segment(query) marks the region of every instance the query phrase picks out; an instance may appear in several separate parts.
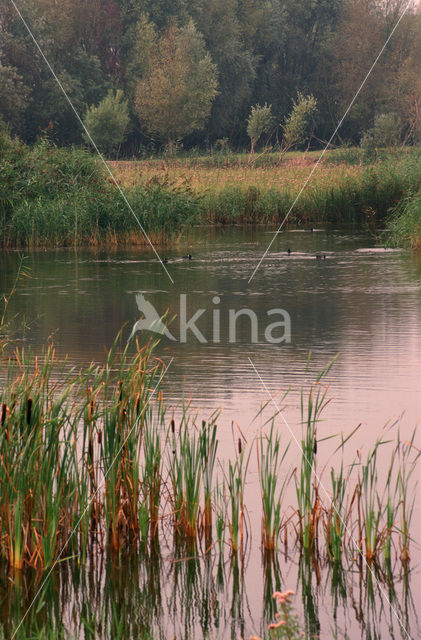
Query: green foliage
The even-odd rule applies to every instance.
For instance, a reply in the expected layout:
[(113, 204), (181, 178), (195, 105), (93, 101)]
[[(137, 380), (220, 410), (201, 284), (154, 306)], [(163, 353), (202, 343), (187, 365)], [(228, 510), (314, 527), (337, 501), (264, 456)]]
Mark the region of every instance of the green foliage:
[[(158, 235), (162, 241), (173, 235), (177, 236), (186, 228), (198, 221), (201, 208), (200, 199), (192, 190), (187, 182), (174, 181), (166, 177), (155, 177), (142, 188), (133, 190), (128, 194), (132, 206), (139, 216), (143, 226), (148, 231)], [(129, 228), (133, 230), (133, 223), (127, 219), (128, 212), (122, 203), (119, 208), (121, 213), (122, 223), (124, 218)], [(120, 228), (117, 223), (116, 228)]]
[[(0, 132), (0, 143), (2, 150), (0, 165), (0, 241), (4, 246), (29, 246), (112, 243), (125, 242), (141, 243), (146, 242), (136, 221), (115, 186), (110, 182), (100, 161), (89, 153), (80, 149), (59, 149), (46, 139), (41, 139), (32, 149), (9, 137), (6, 132)], [(165, 178), (152, 180), (142, 187), (127, 190), (127, 196), (146, 233), (156, 234), (155, 242), (166, 242), (172, 234), (179, 235), (185, 227), (196, 221), (200, 208), (200, 201), (186, 182), (178, 183)]]
[(131, 36), (131, 45), (128, 53), (125, 77), (126, 82), (127, 92), (133, 102), (137, 83), (143, 77), (148, 73), (149, 64), (152, 59), (152, 55), (158, 44), (158, 34), (155, 26), (147, 14), (142, 13), (137, 22)]
[(309, 126), (312, 118), (316, 112), (317, 108), (317, 101), (312, 95), (304, 96), (301, 92), (297, 92), (297, 100), (293, 100), (293, 107), (291, 112), (285, 119), (282, 125), (283, 138), (281, 148), (281, 153), (284, 154), (289, 150), (301, 144), (305, 141)]
[[(80, 0), (62, 0), (60, 5), (49, 0), (26, 0), (23, 13), (36, 38), (79, 113), (84, 114), (89, 105), (98, 105), (111, 87), (124, 90), (129, 102), (130, 117), (135, 118), (134, 97), (137, 83), (149, 80), (149, 61), (157, 58), (157, 44), (170, 29), (188, 30), (192, 20), (216, 69), (219, 90), (209, 109), (196, 105), (199, 124), (174, 135), (173, 140), (189, 135), (184, 146), (202, 148), (225, 136), (235, 145), (245, 147), (248, 143), (246, 121), (251, 104), (272, 104), (274, 112), (284, 117), (289, 113), (291, 97), (299, 90), (318, 97), (318, 113), (315, 134), (320, 140), (329, 139), (333, 122), (339, 121), (383, 43), (402, 6), (395, 2), (326, 0), (310, 3), (305, 0), (188, 0), (105, 0), (99, 3)], [(81, 143), (81, 130), (70, 107), (10, 3), (3, 0), (0, 52), (0, 111), (13, 131), (31, 143), (51, 122), (54, 140), (59, 143)], [(419, 104), (421, 44), (421, 12), (415, 5), (408, 12), (360, 94), (340, 133), (342, 138), (355, 144), (372, 123), (377, 112), (396, 113), (406, 141), (414, 142), (420, 138), (421, 120)], [(122, 153), (129, 155), (150, 141), (151, 125), (142, 117), (141, 127), (131, 127)], [(153, 127), (152, 134), (168, 141), (168, 136)]]
[(377, 148), (393, 147), (399, 144), (400, 140), (400, 125), (398, 116), (394, 113), (384, 113), (375, 115), (374, 126), (363, 134), (361, 141), (361, 146), (368, 154), (373, 154)]
[[(272, 0), (265, 2), (250, 0), (108, 0), (99, 3), (82, 0), (62, 0), (60, 6), (48, 0), (26, 0), (23, 14), (79, 113), (84, 113), (90, 104), (98, 105), (111, 87), (123, 89), (129, 101), (129, 110), (138, 111), (133, 104), (137, 83), (149, 78), (148, 61), (157, 57), (157, 43), (171, 28), (188, 29), (192, 20), (216, 68), (219, 91), (205, 117), (197, 116), (207, 124), (189, 129), (173, 138), (189, 136), (184, 146), (206, 146), (223, 137), (229, 137), (234, 146), (247, 146), (246, 122), (250, 104), (273, 104), (273, 112), (285, 117), (290, 109), (290, 99), (299, 89), (318, 98), (318, 115), (315, 133), (319, 139), (328, 139), (333, 123), (341, 117), (396, 19), (399, 4), (335, 0), (312, 3), (302, 0)], [(27, 141), (32, 141), (52, 123), (54, 139), (60, 143), (81, 143), (81, 131), (71, 109), (11, 5), (2, 0), (2, 40), (0, 46), (0, 111), (13, 131)], [(413, 142), (419, 138), (420, 126), (419, 96), (420, 92), (419, 65), (421, 53), (421, 13), (415, 6), (409, 10), (344, 124), (341, 138), (357, 143), (361, 132), (368, 129), (379, 109), (397, 114), (405, 140)], [(128, 155), (150, 140), (150, 127), (145, 120), (140, 127), (131, 128), (122, 152)], [(169, 138), (153, 129), (153, 135)]]
[[(250, 3), (239, 2), (239, 0), (195, 0), (189, 4), (191, 15), (199, 31), (203, 34), (207, 47), (218, 70), (219, 93), (215, 100), (207, 130), (213, 139), (228, 137), (237, 145), (240, 139), (242, 144), (246, 143), (244, 123), (251, 103), (267, 100), (267, 95), (253, 95), (253, 89), (257, 78), (258, 54), (247, 34), (249, 22), (255, 20), (253, 15), (246, 16), (247, 7)], [(259, 3), (253, 3), (255, 9), (251, 13), (260, 13)]]
[(251, 141), (251, 152), (253, 153), (255, 145), (263, 135), (269, 133), (274, 125), (274, 118), (272, 113), (271, 106), (265, 103), (264, 106), (256, 105), (252, 107), (247, 123), (247, 133)]
[(157, 50), (149, 61), (147, 75), (138, 82), (135, 98), (135, 107), (139, 118), (149, 132), (157, 135), (168, 142), (171, 150), (174, 142), (194, 131), (202, 129), (210, 114), (212, 103), (217, 93), (217, 70), (205, 48), (203, 39), (191, 20), (186, 26), (180, 29), (172, 25), (160, 38)]
[(213, 147), (214, 152), (219, 153), (217, 154), (225, 155), (229, 154), (231, 150), (229, 140), (226, 136), (215, 141), (215, 143)]
[[(96, 106), (92, 105), (87, 109), (84, 120), (86, 128), (100, 151), (107, 156), (113, 154), (123, 142), (126, 135), (129, 121), (128, 106), (127, 101), (123, 99), (123, 93), (120, 89), (115, 92), (110, 90), (105, 98)], [(90, 141), (88, 136), (84, 133), (84, 139), (89, 143)]]
[(416, 248), (421, 248), (421, 190), (403, 199), (401, 203), (393, 209), (387, 221), (386, 230), (384, 236), (389, 245)]
[(0, 57), (0, 116), (3, 116), (14, 129), (18, 130), (22, 127), (24, 114), (26, 107), (29, 90), (25, 85), (22, 77), (18, 72), (16, 68), (12, 66), (3, 65)]

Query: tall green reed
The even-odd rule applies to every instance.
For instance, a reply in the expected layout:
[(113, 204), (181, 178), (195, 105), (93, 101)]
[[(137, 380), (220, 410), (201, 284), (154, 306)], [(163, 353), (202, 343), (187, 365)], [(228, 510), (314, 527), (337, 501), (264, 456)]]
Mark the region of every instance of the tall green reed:
[(304, 391), (301, 392), (301, 417), (303, 428), (301, 443), (301, 461), (299, 473), (295, 476), (298, 522), (298, 533), (301, 546), (308, 552), (314, 552), (318, 536), (318, 527), (321, 514), (321, 505), (319, 493), (319, 482), (317, 472), (317, 449), (318, 445), (317, 434), (317, 426), (322, 412), (329, 401), (327, 397), (327, 389), (322, 383), (333, 365), (333, 361), (319, 373), (315, 383), (311, 386), (307, 401), (307, 407), (305, 404)]
[[(212, 527), (212, 501), (214, 469), (218, 444), (216, 437), (217, 427), (215, 422), (216, 416), (208, 422), (202, 421), (201, 429), (196, 427), (195, 420), (191, 422), (184, 407), (180, 425), (176, 430), (175, 420), (171, 421), (167, 439), (168, 449), (168, 463), (169, 475), (172, 489), (173, 519), (176, 530), (179, 535), (184, 535), (193, 540), (204, 529), (207, 541), (210, 542), (210, 531)], [(203, 493), (203, 507), (200, 506), (200, 501)]]
[(235, 555), (239, 550), (242, 557), (244, 553), (246, 537), (246, 528), (244, 494), (245, 484), (250, 457), (251, 449), (247, 457), (245, 457), (246, 450), (242, 438), (238, 438), (238, 453), (234, 462), (230, 460), (228, 462), (228, 471), (226, 477), (226, 487), (228, 494), (228, 499), (229, 509), (227, 510), (228, 526), (231, 550)]
[(290, 442), (281, 452), (281, 435), (276, 431), (273, 420), (268, 435), (262, 434), (257, 442), (258, 450), (258, 461), (263, 515), (262, 516), (262, 546), (269, 551), (277, 551), (279, 534), (282, 524), (282, 505), (289, 478), (285, 472), (282, 480), (282, 467), (289, 448)]
[(398, 463), (397, 480), (398, 508), (400, 512), (400, 521), (398, 527), (400, 538), (399, 544), (400, 550), (400, 556), (404, 565), (407, 565), (410, 559), (411, 523), (415, 506), (416, 492), (418, 483), (411, 487), (411, 479), (415, 472), (421, 455), (421, 451), (415, 446), (416, 429), (415, 428), (410, 437), (407, 441), (401, 441), (400, 431), (398, 434), (397, 451)]

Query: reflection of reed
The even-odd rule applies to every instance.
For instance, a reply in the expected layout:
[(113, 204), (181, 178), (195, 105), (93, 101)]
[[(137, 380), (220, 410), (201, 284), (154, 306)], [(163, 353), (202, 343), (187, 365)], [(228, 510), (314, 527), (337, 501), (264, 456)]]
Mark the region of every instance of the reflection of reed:
[[(204, 637), (221, 632), (237, 640), (251, 632), (263, 637), (268, 626), (277, 624), (282, 637), (299, 637), (303, 628), (307, 637), (323, 637), (328, 631), (334, 637), (344, 637), (345, 627), (351, 629), (353, 613), (360, 633), (368, 637), (379, 637), (381, 629), (387, 628), (389, 637), (401, 637), (400, 624), (411, 635), (411, 624), (416, 630), (418, 622), (410, 587), (410, 573), (406, 568), (397, 580), (380, 570), (361, 575), (336, 567), (336, 576), (318, 583), (315, 577), (313, 561), (306, 553), (298, 561), (297, 584), (290, 585), (301, 595), (301, 607), (297, 596), (290, 602), (291, 591), (286, 589), (285, 578), (273, 554), (264, 555), (265, 584), (263, 607), (252, 615), (246, 591), (247, 567), (234, 557), (227, 570), (218, 554), (191, 557), (186, 555), (189, 549), (180, 548), (172, 559), (163, 560), (158, 552), (152, 554), (146, 549), (117, 562), (101, 556), (81, 569), (76, 561), (63, 564), (53, 575), (36, 607), (29, 612), (25, 626), (16, 636), (18, 640), (30, 637), (38, 640), (81, 637), (108, 640), (122, 640), (126, 638), (166, 638), (175, 636), (184, 640), (200, 635)], [(2, 638), (10, 637), (37, 591), (40, 582), (35, 572), (14, 572), (8, 576), (4, 572), (1, 582), (1, 598)], [(322, 601), (331, 612), (328, 629), (324, 629), (319, 606)], [(383, 600), (379, 584), (387, 585), (389, 604)]]

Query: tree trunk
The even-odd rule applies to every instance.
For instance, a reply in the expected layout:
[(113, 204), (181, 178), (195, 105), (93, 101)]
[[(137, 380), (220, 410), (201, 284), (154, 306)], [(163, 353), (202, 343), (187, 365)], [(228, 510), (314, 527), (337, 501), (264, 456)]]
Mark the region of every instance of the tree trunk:
[(168, 154), (170, 158), (173, 158), (174, 154), (174, 142), (172, 138), (168, 138)]

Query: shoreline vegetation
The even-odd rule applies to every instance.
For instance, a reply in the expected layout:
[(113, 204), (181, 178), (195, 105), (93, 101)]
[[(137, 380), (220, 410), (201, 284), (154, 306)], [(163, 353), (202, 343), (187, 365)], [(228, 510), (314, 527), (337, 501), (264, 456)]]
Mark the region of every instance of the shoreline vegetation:
[[(264, 591), (262, 640), (280, 628), (288, 637), (315, 636), (319, 624), (310, 589), (315, 576), (319, 586), (323, 571), (330, 577), (332, 593), (341, 594), (357, 575), (361, 599), (371, 611), (377, 586), (399, 607), (399, 589), (409, 592), (413, 522), (420, 451), (414, 446), (416, 432), (403, 440), (398, 424), (388, 426), (369, 449), (359, 450), (349, 463), (348, 441), (353, 441), (358, 427), (349, 435), (337, 435), (337, 445), (328, 467), (320, 462), (325, 443), (316, 430), (328, 401), (327, 366), (301, 395), (301, 457), (286, 468), (291, 441), (287, 441), (273, 415), (248, 443), (239, 430), (233, 434), (236, 452), (230, 459), (219, 459), (218, 412), (203, 422), (185, 406), (177, 416), (166, 403), (160, 384), (166, 367), (154, 354), (155, 342), (123, 348), (117, 338), (104, 365), (69, 371), (55, 357), (54, 346), (49, 344), (37, 358), (20, 349), (7, 359), (7, 372), (0, 394), (0, 567), (5, 583), (7, 619), (0, 631), (0, 638), (75, 638), (94, 638), (161, 637), (154, 632), (154, 623), (162, 624), (159, 587), (147, 596), (147, 612), (136, 635), (130, 631), (137, 623), (128, 591), (120, 606), (104, 609), (100, 602), (112, 600), (129, 570), (136, 611), (145, 571), (147, 575), (142, 598), (151, 585), (152, 572), (159, 583), (170, 553), (170, 566), (183, 567), (174, 573), (174, 590), (181, 574), (196, 576), (195, 593), (202, 588), (199, 564), (205, 568), (208, 588), (215, 572), (223, 599), (231, 579), (233, 592), (239, 601), (237, 614), (242, 621), (245, 573), (251, 553), (261, 550)], [(298, 566), (298, 579), (304, 593), (304, 627), (289, 600), (294, 591), (280, 592), (280, 561)], [(258, 455), (253, 491), (260, 495), (260, 539), (256, 539), (247, 505), (250, 499), (250, 460)], [(188, 581), (177, 594), (190, 593)], [(78, 608), (80, 590), (84, 599), (81, 613)], [(74, 615), (69, 619), (65, 613), (68, 603)], [(342, 600), (333, 595), (334, 610)], [(164, 574), (166, 583), (172, 579), (171, 571)], [(108, 574), (105, 587), (99, 576)], [(222, 567), (230, 567), (225, 577)], [(253, 506), (253, 518), (259, 517)]]
[[(321, 152), (289, 152), (280, 167), (278, 154), (265, 154), (254, 159), (248, 154), (217, 154), (209, 156), (164, 157), (138, 161), (111, 161), (109, 165), (145, 231), (156, 246), (173, 243), (196, 224), (222, 225), (239, 224), (281, 224)], [(147, 244), (138, 224), (99, 159), (82, 148), (58, 148), (45, 137), (30, 147), (2, 131), (0, 135), (0, 246), (4, 248), (24, 248), (74, 246), (133, 246)], [(383, 228), (382, 241), (395, 245), (419, 247), (421, 242), (421, 152), (418, 148), (382, 151), (369, 155), (360, 148), (329, 150), (296, 204), (288, 220), (288, 226), (347, 225), (377, 234)]]
[(368, 452), (359, 450), (351, 464), (345, 462), (346, 445), (356, 432), (339, 436), (331, 468), (324, 474), (318, 470), (318, 453), (324, 448), (316, 430), (327, 401), (326, 366), (310, 389), (302, 390), (302, 411), (301, 462), (285, 473), (286, 456), (291, 445), (280, 433), (274, 416), (250, 443), (244, 440), (240, 431), (233, 435), (237, 452), (234, 458), (218, 462), (218, 413), (201, 422), (185, 407), (180, 418), (173, 416), (159, 387), (165, 368), (154, 355), (154, 343), (122, 349), (116, 340), (103, 367), (93, 365), (82, 371), (61, 372), (51, 345), (37, 359), (18, 349), (8, 363), (8, 371), (0, 395), (0, 559), (11, 569), (45, 571), (66, 558), (77, 557), (82, 566), (94, 558), (127, 556), (146, 546), (158, 549), (163, 539), (192, 552), (236, 556), (242, 563), (257, 540), (252, 540), (247, 507), (249, 460), (257, 454), (261, 507), (261, 550), (267, 554), (288, 553), (288, 549), (310, 556), (315, 566), (347, 569), (358, 566), (362, 573), (377, 566), (389, 576), (410, 564), (411, 523), (414, 507), (416, 470), (421, 452), (414, 446), (415, 432), (407, 439), (402, 439), (397, 424), (383, 433)]

